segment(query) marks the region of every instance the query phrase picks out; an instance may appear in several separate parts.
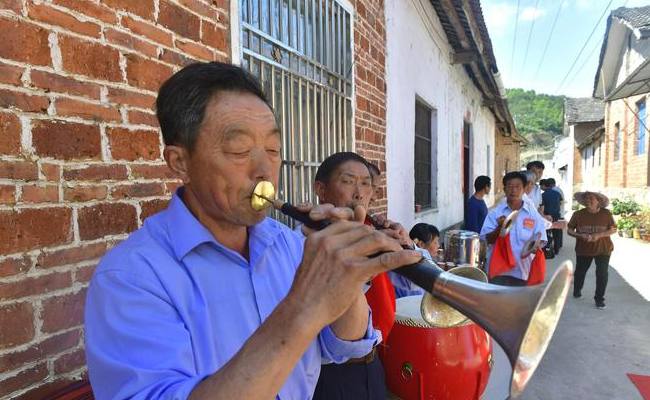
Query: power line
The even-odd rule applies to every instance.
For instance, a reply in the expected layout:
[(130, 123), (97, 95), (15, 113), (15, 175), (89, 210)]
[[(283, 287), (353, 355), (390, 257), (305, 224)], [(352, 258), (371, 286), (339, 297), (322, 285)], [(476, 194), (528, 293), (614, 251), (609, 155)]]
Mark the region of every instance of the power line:
[(518, 0), (517, 3), (516, 17), (515, 21), (514, 30), (513, 42), (511, 58), (510, 69), (511, 73), (514, 69), (514, 59), (516, 40), (517, 32), (518, 20), (519, 16), (520, 0)]
[(533, 20), (532, 20), (530, 28), (527, 42), (525, 52), (525, 54), (520, 75), (520, 81), (521, 81), (525, 67), (526, 62), (531, 38), (536, 19), (537, 19), (537, 8), (540, 0), (536, 0), (534, 11)]
[(578, 55), (573, 62), (567, 73), (558, 87), (555, 93), (558, 93), (564, 84), (570, 73), (584, 50), (586, 46), (598, 27), (598, 25), (609, 9), (613, 1), (614, 0), (610, 0), (607, 6), (592, 30), (589, 36), (582, 47)]
[[(580, 67), (577, 71), (573, 76), (569, 82), (574, 82), (576, 78), (587, 63), (595, 51), (595, 50), (601, 46), (601, 42), (597, 42), (595, 47), (593, 48)], [(625, 0), (625, 1), (621, 7), (625, 7), (629, 0)]]
[(596, 42), (596, 44), (584, 61), (580, 67), (577, 71), (573, 76), (569, 82), (574, 82), (576, 78), (587, 63), (588, 62), (595, 51), (595, 50), (599, 48), (601, 44), (601, 42)]
[(545, 56), (547, 52), (550, 41), (555, 29), (557, 21), (561, 12), (562, 6), (565, 0), (561, 0), (550, 32), (541, 58), (536, 72), (534, 76), (533, 81), (535, 81), (538, 75), (544, 60)]

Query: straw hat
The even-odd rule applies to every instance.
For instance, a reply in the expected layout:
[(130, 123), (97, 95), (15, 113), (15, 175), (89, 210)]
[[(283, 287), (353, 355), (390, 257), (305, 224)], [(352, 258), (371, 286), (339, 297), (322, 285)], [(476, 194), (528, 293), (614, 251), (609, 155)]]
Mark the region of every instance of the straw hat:
[(586, 201), (588, 195), (594, 195), (598, 200), (600, 207), (603, 208), (607, 207), (609, 205), (609, 201), (608, 197), (603, 194), (598, 192), (588, 191), (584, 191), (582, 192), (578, 192), (574, 194), (574, 200), (580, 204), (586, 207), (587, 206)]

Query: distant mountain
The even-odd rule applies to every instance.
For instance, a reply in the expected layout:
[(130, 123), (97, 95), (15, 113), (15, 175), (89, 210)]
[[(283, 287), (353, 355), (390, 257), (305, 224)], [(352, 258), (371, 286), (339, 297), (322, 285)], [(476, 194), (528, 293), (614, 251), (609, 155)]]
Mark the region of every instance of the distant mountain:
[(508, 100), (508, 106), (514, 120), (518, 132), (529, 141), (529, 145), (522, 148), (521, 161), (524, 163), (533, 159), (545, 159), (551, 157), (554, 150), (554, 138), (562, 134), (563, 126), (563, 114), (564, 96), (556, 96), (538, 93), (532, 90), (525, 90), (517, 88), (506, 89)]

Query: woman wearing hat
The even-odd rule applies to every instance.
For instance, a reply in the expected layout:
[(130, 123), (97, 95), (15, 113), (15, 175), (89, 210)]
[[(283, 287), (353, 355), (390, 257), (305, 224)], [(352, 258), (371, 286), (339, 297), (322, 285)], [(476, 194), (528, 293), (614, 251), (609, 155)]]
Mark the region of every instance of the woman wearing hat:
[(586, 274), (593, 260), (595, 260), (596, 268), (596, 289), (594, 298), (597, 308), (605, 309), (604, 295), (608, 279), (608, 269), (610, 256), (613, 250), (613, 243), (610, 236), (616, 232), (616, 224), (610, 211), (604, 208), (609, 204), (609, 199), (601, 193), (586, 191), (576, 193), (573, 198), (585, 208), (575, 212), (568, 224), (567, 234), (576, 238), (576, 269), (574, 277), (574, 287), (573, 294), (574, 298), (580, 298)]

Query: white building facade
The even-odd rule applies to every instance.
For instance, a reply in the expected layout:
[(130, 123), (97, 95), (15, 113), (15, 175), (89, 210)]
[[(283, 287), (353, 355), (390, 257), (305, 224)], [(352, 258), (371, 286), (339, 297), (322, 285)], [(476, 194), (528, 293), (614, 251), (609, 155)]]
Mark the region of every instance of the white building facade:
[[(473, 180), (480, 175), (489, 175), (494, 182), (496, 117), (485, 104), (484, 95), (470, 77), (463, 63), (453, 64), (453, 50), (431, 1), (425, 0), (386, 0), (387, 63), (387, 122), (386, 153), (388, 217), (403, 224), (408, 231), (415, 223), (426, 222), (443, 229), (456, 226), (463, 221), (465, 197), (473, 193)], [(431, 203), (429, 207), (416, 207), (415, 180), (415, 157), (416, 103), (431, 110)], [(490, 207), (495, 200), (489, 195), (485, 200)]]

